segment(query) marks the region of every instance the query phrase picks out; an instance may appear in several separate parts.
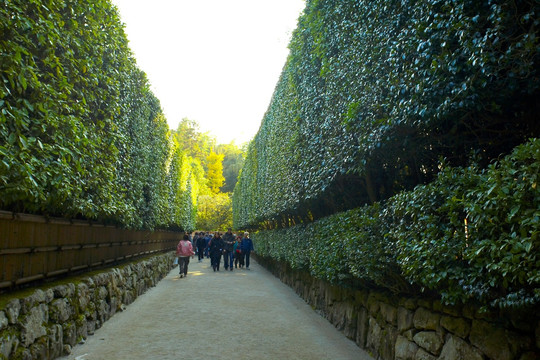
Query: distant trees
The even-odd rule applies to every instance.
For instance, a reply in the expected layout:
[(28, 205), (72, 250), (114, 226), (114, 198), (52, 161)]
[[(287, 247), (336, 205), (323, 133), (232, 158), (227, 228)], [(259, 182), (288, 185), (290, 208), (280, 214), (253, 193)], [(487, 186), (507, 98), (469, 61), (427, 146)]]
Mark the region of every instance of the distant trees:
[(212, 230), (225, 231), (232, 226), (232, 201), (229, 193), (216, 193), (218, 194), (204, 195), (199, 196), (198, 202), (197, 223), (197, 229), (206, 230)]
[(215, 151), (219, 154), (223, 154), (223, 174), (225, 181), (221, 188), (221, 192), (226, 193), (232, 193), (237, 182), (239, 173), (244, 163), (245, 153), (247, 148), (247, 144), (239, 148), (234, 142), (227, 144), (218, 144)]
[(232, 205), (231, 194), (237, 181), (238, 175), (243, 164), (244, 150), (233, 143), (216, 145), (216, 139), (205, 132), (201, 132), (197, 121), (184, 118), (179, 124), (177, 130), (173, 132), (175, 140), (182, 151), (190, 160), (199, 187), (197, 199), (196, 228), (203, 230), (225, 230), (232, 225)]
[(207, 164), (208, 172), (207, 170), (208, 185), (211, 191), (215, 194), (219, 193), (222, 186), (225, 180), (223, 176), (223, 164), (224, 154), (216, 154), (215, 152), (211, 151), (207, 158)]

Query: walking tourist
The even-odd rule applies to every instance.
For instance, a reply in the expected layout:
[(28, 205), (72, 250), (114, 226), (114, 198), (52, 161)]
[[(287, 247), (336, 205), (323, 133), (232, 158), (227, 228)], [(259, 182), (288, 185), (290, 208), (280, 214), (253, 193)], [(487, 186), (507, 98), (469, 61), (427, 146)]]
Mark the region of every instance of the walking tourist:
[(236, 269), (239, 265), (241, 269), (244, 265), (244, 259), (241, 248), (241, 237), (237, 235), (235, 244), (233, 245), (234, 259), (235, 257), (234, 263)]
[(193, 248), (191, 243), (187, 234), (185, 234), (182, 240), (178, 243), (177, 247), (176, 254), (178, 258), (179, 268), (179, 272), (180, 278), (187, 276), (188, 270), (189, 260), (190, 256), (194, 256)]
[(209, 233), (207, 232), (205, 235), (205, 243), (206, 241), (205, 254), (206, 258), (209, 258), (209, 244), (211, 240), (211, 237)]
[(245, 257), (245, 263), (246, 269), (250, 270), (249, 269), (250, 263), (250, 257), (251, 251), (255, 250), (254, 249), (252, 240), (249, 238), (249, 234), (248, 232), (244, 232), (244, 236), (241, 243), (241, 248), (242, 252)]
[(223, 241), (220, 235), (220, 233), (216, 233), (209, 243), (209, 250), (211, 262), (212, 267), (214, 271), (219, 271), (221, 259), (221, 255), (223, 250)]
[(234, 255), (233, 248), (235, 241), (233, 233), (232, 235), (232, 230), (230, 227), (227, 232), (224, 234), (223, 239), (224, 246), (223, 249), (224, 266), (226, 271), (229, 269), (229, 264), (230, 266), (230, 271), (233, 271), (233, 259)]
[(198, 261), (201, 262), (204, 258), (204, 254), (206, 247), (206, 240), (203, 233), (201, 232), (198, 237), (196, 241), (196, 244), (198, 256)]

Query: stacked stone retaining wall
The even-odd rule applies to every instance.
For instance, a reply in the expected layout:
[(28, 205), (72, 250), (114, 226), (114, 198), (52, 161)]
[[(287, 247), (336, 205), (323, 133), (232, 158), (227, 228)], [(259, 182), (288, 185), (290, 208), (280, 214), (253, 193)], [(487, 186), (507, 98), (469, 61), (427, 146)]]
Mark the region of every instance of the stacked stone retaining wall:
[(495, 313), (483, 312), (472, 306), (448, 307), (435, 300), (402, 298), (371, 290), (355, 290), (331, 285), (324, 281), (312, 277), (309, 273), (291, 269), (286, 263), (277, 262), (268, 258), (257, 257), (258, 262), (291, 287), (311, 306), (360, 347), (369, 352), (375, 359), (392, 360), (525, 360), (540, 359), (540, 326), (538, 309), (521, 312), (505, 313), (499, 312)]
[(19, 298), (13, 298), (0, 308), (0, 359), (53, 359), (70, 353), (72, 347), (90, 335), (117, 312), (122, 310), (148, 289), (154, 286), (169, 273), (173, 265), (174, 253), (170, 252), (147, 259), (78, 279), (73, 282), (66, 281), (61, 285), (35, 290), (31, 295)]

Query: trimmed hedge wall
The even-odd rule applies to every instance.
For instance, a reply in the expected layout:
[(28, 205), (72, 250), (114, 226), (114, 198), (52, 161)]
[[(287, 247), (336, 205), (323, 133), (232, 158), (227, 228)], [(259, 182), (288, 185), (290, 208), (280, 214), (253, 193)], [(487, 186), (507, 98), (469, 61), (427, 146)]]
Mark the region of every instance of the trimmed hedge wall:
[(341, 211), (386, 199), (400, 192), (431, 181), (439, 171), (439, 157), (444, 157), (451, 166), (469, 166), (471, 153), (482, 154), (482, 168), (501, 154), (507, 154), (517, 145), (540, 134), (540, 115), (539, 46), (540, 4), (536, 1), (488, 0), (428, 0), (406, 1), (384, 0), (310, 0), (289, 45), (291, 51), (258, 134), (249, 147), (246, 161), (234, 193), (234, 227), (239, 228), (278, 228), (309, 221)]
[(283, 229), (257, 232), (254, 237), (257, 254), (290, 263), (292, 268), (309, 270), (313, 276), (340, 285), (384, 288), (395, 293), (412, 294), (421, 291), (430, 296), (440, 296), (445, 304), (475, 302), (494, 308), (540, 306), (540, 269), (538, 256), (540, 249), (540, 139), (534, 139), (518, 147), (508, 156), (482, 170), (473, 166), (465, 168), (444, 167), (433, 182), (399, 194), (383, 202), (332, 215), (314, 222)]
[(29, 212), (61, 217), (91, 219), (132, 228), (178, 227), (187, 230), (194, 229), (194, 199), (197, 187), (189, 165), (190, 160), (176, 150), (158, 100), (151, 92), (145, 75), (136, 65), (116, 9), (109, 0), (84, 1), (78, 0), (61, 1), (13, 0), (0, 3), (0, 209), (21, 212)]

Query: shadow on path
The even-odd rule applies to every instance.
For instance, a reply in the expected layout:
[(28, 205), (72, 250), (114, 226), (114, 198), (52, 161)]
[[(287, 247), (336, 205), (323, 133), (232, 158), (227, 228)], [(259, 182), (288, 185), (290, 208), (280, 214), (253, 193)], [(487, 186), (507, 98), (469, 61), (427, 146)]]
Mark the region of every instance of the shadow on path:
[(61, 359), (93, 360), (100, 359), (309, 359), (356, 359), (365, 360), (373, 359), (320, 316), (288, 287), (252, 260), (251, 270), (239, 269), (215, 272), (211, 269), (209, 258), (200, 263), (191, 259), (187, 278), (179, 278), (177, 266), (158, 285), (141, 296), (123, 312), (116, 314), (82, 344), (74, 348), (71, 355)]

